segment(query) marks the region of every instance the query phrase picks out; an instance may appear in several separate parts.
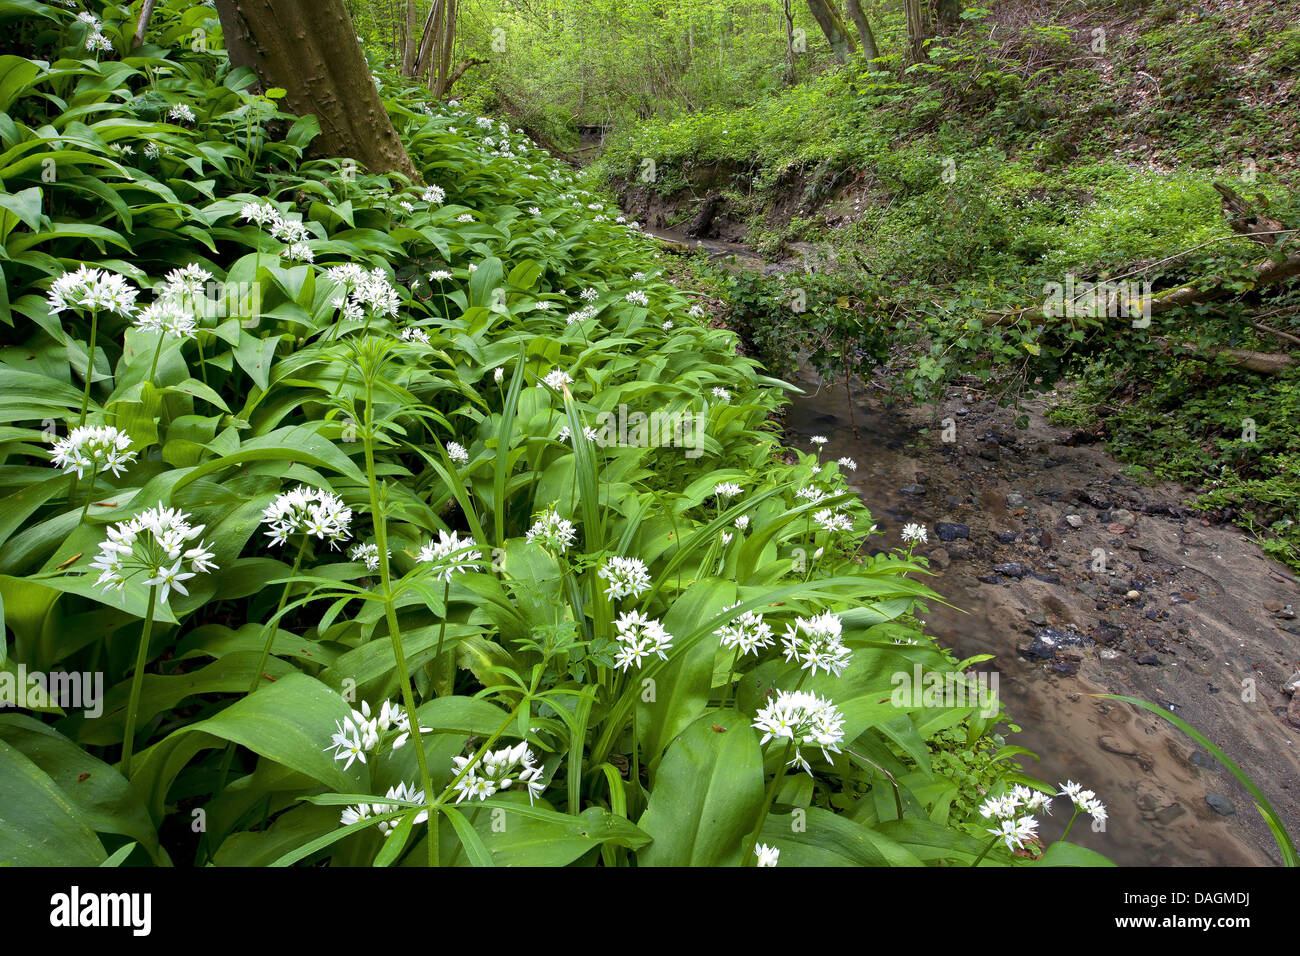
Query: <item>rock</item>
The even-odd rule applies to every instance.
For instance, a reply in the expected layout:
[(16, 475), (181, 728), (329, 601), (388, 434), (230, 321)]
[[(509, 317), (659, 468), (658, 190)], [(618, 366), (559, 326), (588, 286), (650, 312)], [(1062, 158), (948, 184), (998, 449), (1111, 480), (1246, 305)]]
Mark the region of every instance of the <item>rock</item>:
[(947, 549), (952, 560), (964, 560), (969, 559), (971, 552), (970, 546), (966, 543), (961, 541), (953, 541)]
[(1192, 764), (1203, 769), (1210, 769), (1214, 767), (1214, 762), (1205, 752), (1198, 750), (1192, 753), (1189, 760)]
[(1140, 665), (1151, 666), (1160, 666), (1161, 662), (1158, 656), (1152, 653), (1153, 654), (1147, 654), (1137, 658), (1137, 663)]
[(921, 485), (913, 483), (905, 486), (899, 489), (901, 493), (913, 496), (923, 496), (927, 493), (927, 489)]
[(1070, 527), (1077, 529), (1083, 526), (1084, 520), (1082, 517), (1076, 514), (1066, 515), (1065, 520)]
[(1119, 523), (1112, 523), (1107, 525), (1107, 530), (1110, 534), (1117, 535), (1125, 534), (1129, 530), (1129, 526)]
[(993, 566), (993, 571), (998, 574), (1017, 579), (1022, 578), (1026, 572), (1024, 567), (1020, 564), (1015, 562), (1008, 562)]
[(1111, 522), (1122, 525), (1127, 528), (1133, 527), (1136, 522), (1136, 517), (1133, 512), (1125, 509), (1116, 509), (1111, 512), (1110, 518)]
[(1005, 496), (1005, 502), (1008, 508), (1019, 508), (1024, 506), (1026, 502), (1025, 497), (1018, 493), (1012, 493)]
[(1292, 699), (1286, 712), (1285, 719), (1288, 724), (1294, 728), (1300, 729), (1300, 694), (1295, 694)]
[(1117, 659), (1121, 656), (1120, 653), (1111, 649), (1107, 648), (1101, 650), (1099, 653), (1100, 658), (1104, 660), (1113, 660)]
[(1002, 583), (1002, 579), (996, 575), (990, 574), (980, 576), (976, 579), (980, 582), (986, 584), (994, 585)]
[(1128, 590), (1125, 595), (1125, 599), (1129, 601), (1137, 601), (1141, 596), (1141, 592), (1134, 590)]
[(970, 529), (968, 525), (949, 522), (938, 522), (936, 525), (936, 532), (939, 538), (944, 541), (953, 541), (957, 539), (968, 539), (970, 535)]
[(1206, 802), (1215, 812), (1225, 816), (1235, 815), (1235, 807), (1231, 801), (1227, 796), (1216, 793), (1211, 793), (1206, 796)]
[(986, 442), (981, 443), (977, 451), (977, 455), (985, 460), (994, 461), (999, 460), (1000, 452), (998, 445)]
[(1018, 536), (1017, 532), (1013, 531), (1003, 531), (999, 532), (995, 532), (995, 537), (998, 542), (1002, 544), (1010, 544), (1014, 543)]
[(1296, 671), (1291, 677), (1282, 687), (1283, 692), (1288, 695), (1296, 695), (1300, 688), (1300, 671)]
[(1039, 627), (1046, 627), (1048, 623), (1046, 615), (1040, 610), (1034, 609), (1026, 613), (1026, 620), (1030, 623)]
[(1085, 645), (1084, 636), (1072, 631), (1048, 627), (1041, 629), (1035, 634), (1033, 642), (1027, 646), (1018, 648), (1018, 653), (1027, 658), (1044, 660), (1052, 658), (1058, 650), (1070, 647), (1081, 647)]
[(1030, 576), (1042, 582), (1054, 585), (1060, 585), (1060, 576), (1054, 573), (1046, 574), (1034, 571), (1030, 571)]
[(950, 556), (945, 548), (940, 547), (935, 549), (930, 553), (929, 558), (932, 565), (942, 569), (949, 567), (951, 560)]

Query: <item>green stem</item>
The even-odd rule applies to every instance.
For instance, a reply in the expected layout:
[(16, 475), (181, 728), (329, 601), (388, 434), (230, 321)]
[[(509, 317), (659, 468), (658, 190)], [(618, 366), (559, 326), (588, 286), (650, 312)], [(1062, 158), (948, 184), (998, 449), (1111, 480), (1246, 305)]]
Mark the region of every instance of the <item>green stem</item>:
[[(440, 687), (442, 672), (441, 662), (448, 611), (448, 606), (450, 586), (450, 577), (445, 581), (443, 600), (443, 611), (435, 654), (433, 659), (436, 676), (434, 686), (435, 696), (443, 696)], [(454, 687), (455, 671), (453, 667), (451, 682), (454, 686), (448, 688), (448, 695)]]
[(90, 391), (94, 372), (97, 331), (97, 310), (91, 310), (91, 328), (88, 353), (87, 368), (85, 374), (85, 383), (79, 421), (79, 426), (84, 426), (87, 416)]
[(160, 331), (158, 340), (152, 362), (149, 378), (149, 382), (153, 385), (155, 378), (156, 370), (162, 347), (166, 334)]
[(785, 748), (777, 771), (765, 794), (764, 803), (755, 826), (744, 848), (740, 863), (741, 867), (754, 865), (750, 861), (763, 825), (778, 792), (780, 784), (784, 779), (787, 762), (793, 745), (793, 741), (789, 741)]
[(980, 854), (971, 865), (973, 867), (977, 867), (989, 852), (999, 841), (1002, 838), (998, 836), (994, 836), (992, 840), (988, 843)]
[(91, 477), (87, 492), (86, 500), (78, 523), (79, 527), (85, 521), (90, 505), (93, 499), (93, 493), (96, 475), (94, 468), (94, 463), (92, 463), (91, 470)]
[[(367, 375), (365, 394), (366, 410), (364, 449), (368, 485), (381, 578), (385, 615), (399, 675), (402, 696), (415, 749), (422, 787), (427, 799), (432, 792), (431, 780), (422, 738), (420, 733), (409, 669), (406, 661), (392, 595), (386, 536), (386, 522), (380, 508), (379, 490), (376, 476), (373, 443), (373, 405), (372, 382)], [(439, 864), (437, 806), (431, 805), (428, 814), (428, 865), (436, 868)]]
[(267, 624), (267, 634), (259, 661), (249, 688), (249, 695), (255, 691), (261, 678), (272, 648), (275, 634), (278, 629), (278, 623), (280, 615), (283, 611), (293, 583), (293, 579), (298, 572), (308, 539), (308, 535), (304, 532), (290, 575), (290, 580), (286, 582), (274, 614)]
[(129, 779), (131, 770), (137, 714), (142, 687), (144, 671), (147, 663), (149, 646), (157, 595), (157, 586), (151, 586), (145, 620), (132, 678), (124, 737), (121, 770), (122, 775)]

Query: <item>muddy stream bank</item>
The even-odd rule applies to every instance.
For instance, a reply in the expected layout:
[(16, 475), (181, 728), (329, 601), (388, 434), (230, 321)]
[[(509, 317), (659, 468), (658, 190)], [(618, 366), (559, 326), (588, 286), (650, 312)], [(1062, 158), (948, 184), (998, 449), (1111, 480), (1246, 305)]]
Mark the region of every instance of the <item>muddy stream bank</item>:
[[(1300, 694), (1294, 702), (1282, 689), (1300, 667), (1300, 581), (1232, 526), (1212, 524), (1189, 507), (1191, 492), (1175, 485), (1138, 486), (1100, 445), (1072, 446), (1069, 430), (1053, 427), (1044, 416), (1052, 396), (1028, 406), (1029, 428), (1013, 428), (1014, 413), (959, 387), (936, 405), (887, 404), (880, 381), (853, 384), (855, 436), (842, 383), (825, 384), (805, 365), (785, 421), (788, 444), (808, 452), (813, 434), (827, 437), (823, 458), (852, 457), (859, 465), (851, 480), (885, 536), (872, 540), (872, 551), (901, 546), (900, 530), (907, 521), (925, 525), (930, 539), (922, 549), (935, 575), (926, 581), (947, 603), (928, 602), (927, 632), (961, 657), (990, 653), (995, 658), (973, 669), (998, 674), (1001, 696), (1021, 731), (1009, 741), (1037, 753), (1041, 761), (1023, 760), (1025, 771), (1050, 783), (1079, 780), (1105, 800), (1110, 816), (1103, 833), (1078, 824), (1071, 837), (1124, 865), (1268, 865), (1280, 862), (1273, 841), (1248, 794), (1208, 753), (1155, 716), (1095, 695), (1122, 693), (1166, 706), (1224, 749), (1262, 788), (1293, 835), (1300, 834)], [(766, 263), (741, 243), (696, 240), (656, 231), (671, 250), (700, 249), (730, 268), (783, 271), (799, 263)], [(1046, 820), (1044, 837), (1058, 837), (1067, 819)]]

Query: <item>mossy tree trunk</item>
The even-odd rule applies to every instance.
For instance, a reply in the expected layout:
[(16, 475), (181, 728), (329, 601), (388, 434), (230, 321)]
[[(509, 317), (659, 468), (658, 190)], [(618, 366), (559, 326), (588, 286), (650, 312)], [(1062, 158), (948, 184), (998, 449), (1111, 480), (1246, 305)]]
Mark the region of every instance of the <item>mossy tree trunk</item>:
[(856, 50), (856, 46), (845, 22), (833, 0), (806, 0), (810, 11), (830, 44), (833, 56), (838, 63), (846, 63)]
[(311, 146), (318, 155), (354, 158), (372, 173), (400, 172), (415, 182), (421, 181), (395, 130), (380, 97), (343, 0), (215, 0), (232, 66), (252, 68), (265, 88), (279, 87), (286, 90), (285, 104), (298, 115), (315, 114), (322, 130)]

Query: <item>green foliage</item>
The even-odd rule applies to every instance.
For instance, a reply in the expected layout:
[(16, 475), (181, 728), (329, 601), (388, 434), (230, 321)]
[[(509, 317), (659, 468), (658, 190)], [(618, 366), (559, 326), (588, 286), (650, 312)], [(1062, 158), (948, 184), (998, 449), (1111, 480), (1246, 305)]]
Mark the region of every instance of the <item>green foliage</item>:
[[(969, 792), (955, 804), (948, 769), (995, 730), (971, 705), (881, 704), (897, 671), (954, 674), (958, 666), (909, 622), (924, 567), (907, 552), (862, 557), (869, 531), (827, 530), (813, 515), (832, 508), (859, 530), (872, 522), (833, 464), (807, 454), (788, 465), (769, 422), (783, 391), (665, 280), (652, 243), (619, 221), (618, 211), (507, 126), (386, 83), (385, 104), (427, 186), (303, 156), (316, 121), (285, 115), (219, 52), (187, 44), (196, 26), (218, 37), (210, 11), (177, 2), (159, 4), (147, 46), (119, 61), (135, 25), (125, 6), (103, 5), (97, 26), (114, 52), (86, 53), (87, 25), (57, 4), (5, 5), (30, 54), (0, 58), (0, 267), (0, 521), (1, 679), (32, 671), (102, 674), (103, 710), (37, 702), (0, 725), (0, 863), (287, 865), (505, 865), (751, 863), (758, 838), (806, 858), (889, 864), (1028, 864), (982, 833)], [(721, 644), (721, 627), (752, 610), (776, 633), (828, 612), (842, 629), (843, 667), (811, 673), (773, 641), (742, 657)], [(802, 746), (807, 772), (788, 770), (785, 738), (763, 742), (753, 723), (772, 695), (799, 687), (835, 703), (844, 725)], [(51, 448), (82, 424), (120, 432), (127, 456), (110, 469), (81, 446), (67, 471), (51, 468)], [(137, 304), (58, 296), (83, 265), (106, 290), (119, 279), (141, 289)], [(611, 557), (636, 557), (649, 580), (621, 591), (609, 581)], [(698, 427), (652, 440), (629, 413), (675, 417)], [(808, 807), (818, 822), (797, 839), (773, 828), (788, 812)], [(278, 512), (300, 486), (321, 499), (297, 524)], [(176, 292), (178, 282), (207, 274), (226, 299)], [(1004, 789), (1015, 779), (976, 756), (979, 785)], [(185, 513), (183, 541), (135, 524), (148, 511), (173, 528)], [(548, 543), (539, 516), (569, 531)], [(1041, 859), (1077, 858), (1058, 842)], [(930, 750), (954, 755), (937, 770)]]

